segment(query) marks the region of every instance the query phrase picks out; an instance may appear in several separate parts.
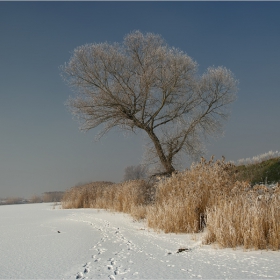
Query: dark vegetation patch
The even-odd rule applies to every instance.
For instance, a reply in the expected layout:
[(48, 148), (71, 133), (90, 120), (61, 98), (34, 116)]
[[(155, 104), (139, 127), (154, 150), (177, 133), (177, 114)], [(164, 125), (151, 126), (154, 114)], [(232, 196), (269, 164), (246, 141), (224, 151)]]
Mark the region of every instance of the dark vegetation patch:
[(273, 158), (268, 160), (266, 160), (260, 163), (243, 165), (237, 166), (236, 165), (235, 170), (237, 173), (237, 179), (250, 182), (251, 185), (260, 184), (267, 184), (280, 183), (280, 159), (278, 156), (277, 158)]

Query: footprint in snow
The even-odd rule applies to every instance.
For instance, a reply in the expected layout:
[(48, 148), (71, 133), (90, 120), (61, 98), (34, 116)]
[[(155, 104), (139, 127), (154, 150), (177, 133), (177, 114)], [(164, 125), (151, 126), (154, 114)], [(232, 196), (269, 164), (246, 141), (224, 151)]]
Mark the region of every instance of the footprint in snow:
[(76, 279), (81, 279), (83, 277), (83, 273), (82, 272), (78, 272), (76, 276)]
[(111, 280), (115, 280), (115, 277), (113, 275), (109, 275), (108, 278)]
[(87, 266), (84, 270), (84, 273), (88, 273), (90, 270)]
[(98, 250), (98, 255), (100, 255), (106, 251), (106, 249), (102, 248), (96, 250)]

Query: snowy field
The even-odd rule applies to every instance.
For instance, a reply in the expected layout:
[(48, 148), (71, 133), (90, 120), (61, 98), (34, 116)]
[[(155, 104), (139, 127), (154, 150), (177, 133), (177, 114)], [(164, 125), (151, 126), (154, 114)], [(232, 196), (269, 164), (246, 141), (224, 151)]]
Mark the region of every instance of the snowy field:
[[(194, 278), (203, 279), (249, 279), (280, 278), (280, 252), (266, 251), (249, 251), (226, 249), (217, 249), (212, 246), (202, 246), (200, 240), (193, 240), (193, 236), (185, 234), (178, 235), (172, 234), (158, 234), (148, 229), (143, 223), (135, 222), (129, 216), (119, 213), (112, 213), (101, 210), (87, 209), (61, 210), (58, 206), (54, 210), (52, 204), (27, 204), (21, 205), (0, 206), (0, 278), (27, 279), (76, 279), (80, 278), (93, 279), (186, 279)], [(178, 248), (188, 248), (187, 251), (177, 253)]]

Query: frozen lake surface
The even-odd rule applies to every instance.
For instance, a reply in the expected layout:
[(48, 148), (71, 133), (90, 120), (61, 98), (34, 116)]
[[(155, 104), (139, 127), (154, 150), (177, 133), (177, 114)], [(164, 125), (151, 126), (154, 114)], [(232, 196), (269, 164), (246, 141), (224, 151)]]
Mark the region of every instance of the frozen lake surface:
[[(61, 210), (58, 206), (54, 209), (53, 204), (27, 204), (19, 205), (0, 206), (0, 278), (27, 279), (142, 279), (246, 279), (280, 278), (280, 251), (249, 251), (226, 249), (217, 249), (213, 246), (202, 246), (198, 235), (196, 241), (190, 234), (159, 234), (147, 228), (144, 223), (134, 222), (130, 216), (120, 213), (113, 213), (102, 210), (88, 209), (81, 209)], [(177, 253), (179, 248), (189, 248), (186, 252)]]

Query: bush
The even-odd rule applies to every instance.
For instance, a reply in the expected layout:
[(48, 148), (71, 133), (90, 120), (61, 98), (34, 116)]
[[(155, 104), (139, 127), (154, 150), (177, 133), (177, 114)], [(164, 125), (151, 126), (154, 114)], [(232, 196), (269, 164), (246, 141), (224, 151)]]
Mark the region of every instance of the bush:
[(245, 180), (250, 181), (251, 185), (263, 183), (264, 184), (270, 184), (278, 182), (280, 183), (280, 157), (275, 157), (277, 158), (271, 158), (267, 160), (255, 163), (251, 163), (243, 165), (240, 165), (236, 167), (235, 168), (238, 174), (238, 179), (241, 180)]

